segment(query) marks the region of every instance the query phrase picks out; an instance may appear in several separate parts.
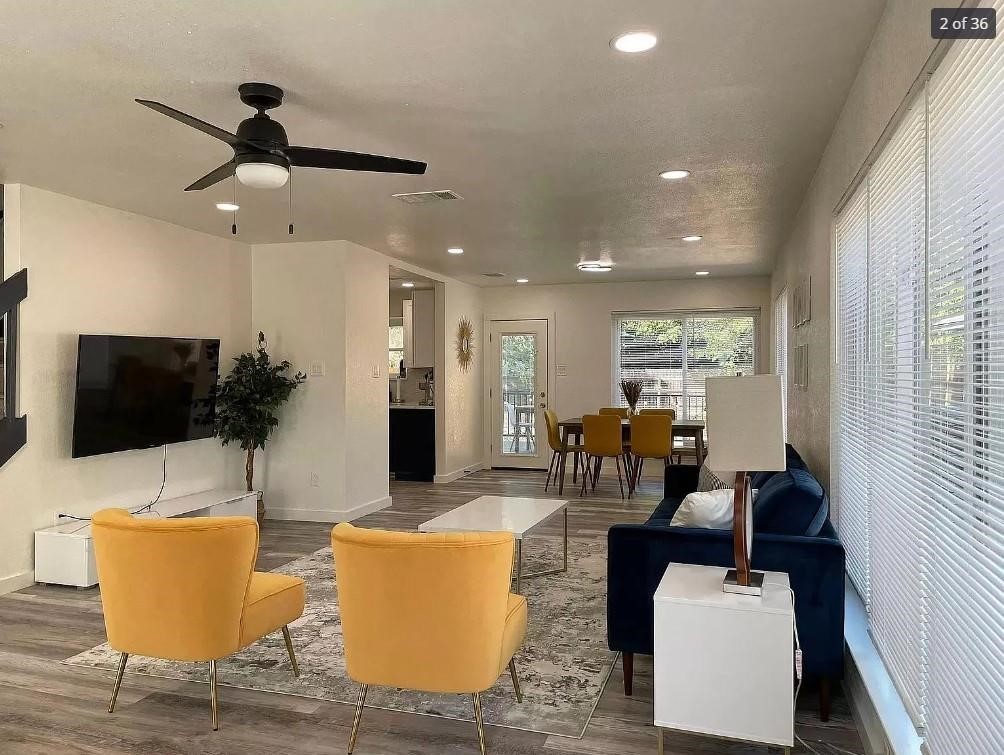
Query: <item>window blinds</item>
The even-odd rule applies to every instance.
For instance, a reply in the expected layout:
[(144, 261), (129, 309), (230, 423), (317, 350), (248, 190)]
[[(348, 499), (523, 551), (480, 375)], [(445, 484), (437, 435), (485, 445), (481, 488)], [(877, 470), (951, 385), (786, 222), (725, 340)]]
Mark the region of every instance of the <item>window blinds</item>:
[(990, 41), (956, 42), (835, 221), (837, 344), (834, 495), (850, 578), (866, 602), (873, 639), (932, 755), (967, 755), (1004, 751), (1004, 529), (1004, 178), (1004, 46)]
[(866, 446), (871, 430), (871, 420), (865, 398), (867, 347), (867, 285), (868, 199), (866, 182), (857, 191), (836, 220), (835, 233), (838, 308), (837, 381), (838, 400), (834, 487), (839, 528), (846, 552), (846, 568), (866, 607), (870, 608), (869, 552), (870, 542), (868, 479), (868, 450)]
[(929, 751), (935, 755), (1004, 752), (1004, 488), (1004, 172), (1004, 47), (999, 40), (957, 42), (929, 82), (929, 247), (928, 304), (931, 455), (924, 476), (930, 498), (928, 529), (931, 536), (927, 714)]
[(781, 377), (782, 391), (782, 420), (784, 437), (787, 441), (788, 374), (788, 333), (789, 327), (787, 290), (783, 289), (775, 300), (774, 307), (774, 372)]
[(870, 469), (867, 474), (869, 513), (869, 602), (872, 631), (876, 645), (915, 722), (922, 727), (925, 673), (924, 644), (924, 513), (926, 509), (926, 487), (919, 461), (929, 449), (927, 428), (923, 416), (922, 364), (924, 351), (925, 201), (925, 105), (922, 97), (909, 111), (868, 175), (868, 255), (867, 362), (864, 393), (869, 429), (863, 444)]
[(753, 313), (729, 312), (657, 313), (619, 313), (614, 316), (614, 371), (613, 400), (617, 406), (627, 406), (619, 386), (621, 379), (641, 380), (644, 386), (640, 406), (674, 408), (678, 419), (705, 420), (705, 378), (717, 375), (753, 374), (755, 370), (755, 350), (758, 316)]

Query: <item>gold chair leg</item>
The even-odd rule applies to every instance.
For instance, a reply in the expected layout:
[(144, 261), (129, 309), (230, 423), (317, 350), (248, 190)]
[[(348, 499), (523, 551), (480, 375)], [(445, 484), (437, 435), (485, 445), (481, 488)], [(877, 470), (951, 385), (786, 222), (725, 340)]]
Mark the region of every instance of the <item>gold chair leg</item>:
[(486, 748), (482, 709), (480, 697), (480, 693), (474, 693), (473, 698), (475, 719), (478, 731), (480, 751), (481, 755), (486, 755)]
[(288, 626), (284, 625), (282, 628), (283, 637), (285, 642), (286, 649), (291, 662), (293, 676), (298, 678), (300, 675), (298, 664), (295, 655)]
[(212, 721), (212, 727), (213, 731), (219, 730), (218, 715), (218, 700), (217, 677), (217, 662), (213, 659), (210, 663), (210, 681), (211, 699)]
[(509, 660), (509, 670), (511, 677), (517, 703), (522, 703), (522, 693), (516, 669), (514, 657)]
[(124, 672), (129, 655), (128, 653), (121, 653), (117, 670), (117, 673), (112, 692), (108, 708), (109, 713), (114, 712), (117, 696), (119, 692)]
[(357, 699), (347, 751), (348, 755), (352, 754), (354, 749), (358, 733), (359, 726), (363, 709), (368, 691), (368, 685), (361, 685)]

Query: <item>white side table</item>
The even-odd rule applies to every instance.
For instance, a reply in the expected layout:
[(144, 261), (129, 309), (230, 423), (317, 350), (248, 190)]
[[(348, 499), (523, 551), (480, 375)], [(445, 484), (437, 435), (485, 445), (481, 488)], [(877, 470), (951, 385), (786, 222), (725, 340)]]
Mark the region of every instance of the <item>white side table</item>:
[(659, 754), (663, 753), (663, 728), (735, 740), (757, 742), (787, 749), (793, 746), (793, 709), (794, 613), (787, 574), (767, 571), (762, 597), (725, 593), (721, 587), (726, 568), (670, 563), (654, 596), (654, 721), (659, 737)]

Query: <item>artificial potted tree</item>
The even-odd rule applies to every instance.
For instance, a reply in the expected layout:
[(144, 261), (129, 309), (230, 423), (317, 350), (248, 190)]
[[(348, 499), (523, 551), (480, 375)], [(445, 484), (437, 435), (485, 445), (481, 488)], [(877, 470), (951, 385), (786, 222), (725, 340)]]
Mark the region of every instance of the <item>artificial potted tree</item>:
[[(235, 363), (230, 374), (223, 379), (217, 391), (216, 404), (216, 434), (225, 446), (231, 442), (238, 443), (246, 453), (246, 490), (252, 491), (255, 450), (265, 447), (269, 437), (279, 424), (277, 413), (280, 406), (288, 400), (293, 390), (307, 379), (300, 371), (289, 377), (290, 361), (273, 364), (267, 352), (267, 343), (263, 333), (259, 331), (257, 353), (244, 353), (234, 358)], [(259, 523), (264, 522), (265, 512), (263, 497), (258, 495), (257, 516)]]

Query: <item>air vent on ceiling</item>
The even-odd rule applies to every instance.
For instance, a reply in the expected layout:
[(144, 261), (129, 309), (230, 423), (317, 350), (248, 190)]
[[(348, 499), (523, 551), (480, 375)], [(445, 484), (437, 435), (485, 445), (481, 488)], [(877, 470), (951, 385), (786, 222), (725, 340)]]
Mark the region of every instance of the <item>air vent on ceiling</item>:
[(438, 190), (422, 192), (393, 194), (392, 197), (409, 204), (419, 204), (437, 202), (451, 200), (460, 200), (464, 198), (452, 190)]
[(506, 277), (505, 273), (497, 272), (489, 272), (481, 274), (485, 277), (496, 278), (501, 278)]

